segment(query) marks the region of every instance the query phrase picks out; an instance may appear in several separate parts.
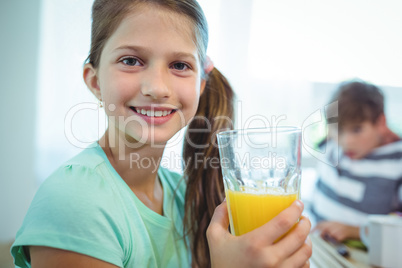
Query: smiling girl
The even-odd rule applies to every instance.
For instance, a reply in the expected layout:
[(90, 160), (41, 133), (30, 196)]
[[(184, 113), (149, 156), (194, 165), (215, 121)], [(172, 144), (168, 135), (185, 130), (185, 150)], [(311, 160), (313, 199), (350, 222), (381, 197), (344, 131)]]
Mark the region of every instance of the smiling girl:
[[(272, 221), (250, 233), (239, 237), (232, 236), (228, 231), (228, 220), (226, 202), (221, 204), (224, 195), (220, 168), (212, 168), (208, 161), (217, 157), (216, 132), (232, 127), (234, 94), (227, 81), (206, 57), (208, 33), (206, 20), (198, 2), (191, 0), (96, 0), (93, 5), (93, 14), (91, 49), (83, 74), (86, 85), (104, 106), (108, 119), (108, 128), (101, 139), (55, 171), (39, 188), (11, 250), (18, 267), (97, 267), (101, 268), (128, 267), (306, 267), (311, 253), (311, 245), (306, 240), (310, 227), (309, 221), (303, 217), (292, 231), (275, 245), (275, 240), (290, 229), (301, 215), (304, 206), (298, 201)], [(184, 126), (188, 126), (183, 153), (186, 164), (184, 178), (161, 167), (156, 172), (152, 166), (139, 166), (132, 163), (133, 155), (159, 164), (165, 145)], [(197, 166), (196, 154), (205, 156), (206, 164)]]

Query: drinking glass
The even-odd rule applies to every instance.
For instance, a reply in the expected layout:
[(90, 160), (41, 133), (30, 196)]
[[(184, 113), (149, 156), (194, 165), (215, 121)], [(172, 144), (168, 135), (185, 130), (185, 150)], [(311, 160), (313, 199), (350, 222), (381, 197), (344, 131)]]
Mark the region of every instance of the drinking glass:
[(301, 130), (296, 127), (274, 127), (270, 128), (236, 130), (220, 132), (217, 136), (226, 197), (232, 234), (241, 235), (261, 226), (272, 219), (296, 200), (300, 198), (301, 170)]

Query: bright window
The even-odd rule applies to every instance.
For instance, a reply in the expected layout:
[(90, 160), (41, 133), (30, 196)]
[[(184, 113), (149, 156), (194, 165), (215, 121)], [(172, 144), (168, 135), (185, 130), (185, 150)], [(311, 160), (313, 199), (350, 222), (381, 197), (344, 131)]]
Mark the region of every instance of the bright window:
[[(209, 22), (210, 33), (209, 54), (217, 67), (226, 75), (234, 87), (238, 97), (237, 127), (251, 127), (264, 126), (266, 120), (272, 121), (274, 115), (277, 119), (286, 116), (280, 123), (284, 125), (302, 125), (308, 117), (326, 104), (337, 83), (345, 79), (358, 77), (379, 85), (386, 92), (388, 120), (392, 128), (402, 134), (402, 124), (400, 119), (402, 95), (402, 33), (402, 2), (397, 0), (342, 0), (338, 1), (262, 0), (200, 0)], [(38, 152), (38, 176), (41, 181), (63, 162), (80, 151), (82, 146), (98, 139), (105, 128), (105, 118), (96, 108), (96, 100), (85, 86), (82, 77), (82, 67), (89, 50), (90, 34), (90, 11), (93, 0), (43, 0), (42, 11), (42, 28), (39, 76), (37, 148)], [(180, 155), (181, 143), (175, 142), (174, 146), (167, 146), (166, 157)], [(74, 114), (66, 132), (64, 121), (72, 108), (79, 112)], [(324, 134), (313, 131), (317, 137), (312, 138), (313, 143)], [(180, 169), (178, 165), (171, 169)]]

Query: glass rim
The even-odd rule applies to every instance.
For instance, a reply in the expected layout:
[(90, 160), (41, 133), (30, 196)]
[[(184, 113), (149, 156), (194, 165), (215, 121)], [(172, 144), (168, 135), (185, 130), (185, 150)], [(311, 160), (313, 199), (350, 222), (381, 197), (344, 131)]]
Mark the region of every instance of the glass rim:
[(276, 133), (290, 134), (295, 133), (301, 133), (301, 129), (300, 127), (292, 126), (279, 126), (275, 127), (270, 127), (258, 128), (238, 129), (222, 131), (216, 135), (222, 137), (226, 136), (243, 135), (249, 135), (265, 133), (271, 133), (269, 134)]

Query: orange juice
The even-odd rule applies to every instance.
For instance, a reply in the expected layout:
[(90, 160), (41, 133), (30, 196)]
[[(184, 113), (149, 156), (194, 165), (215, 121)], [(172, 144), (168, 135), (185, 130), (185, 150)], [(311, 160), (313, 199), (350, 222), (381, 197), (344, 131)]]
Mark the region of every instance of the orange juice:
[(261, 226), (269, 221), (276, 216), (282, 211), (291, 205), (298, 197), (298, 193), (286, 193), (276, 192), (271, 189), (261, 189), (256, 193), (247, 191), (243, 192), (228, 190), (226, 192), (226, 197), (228, 202), (230, 222), (232, 231), (233, 234), (238, 236), (244, 234)]

